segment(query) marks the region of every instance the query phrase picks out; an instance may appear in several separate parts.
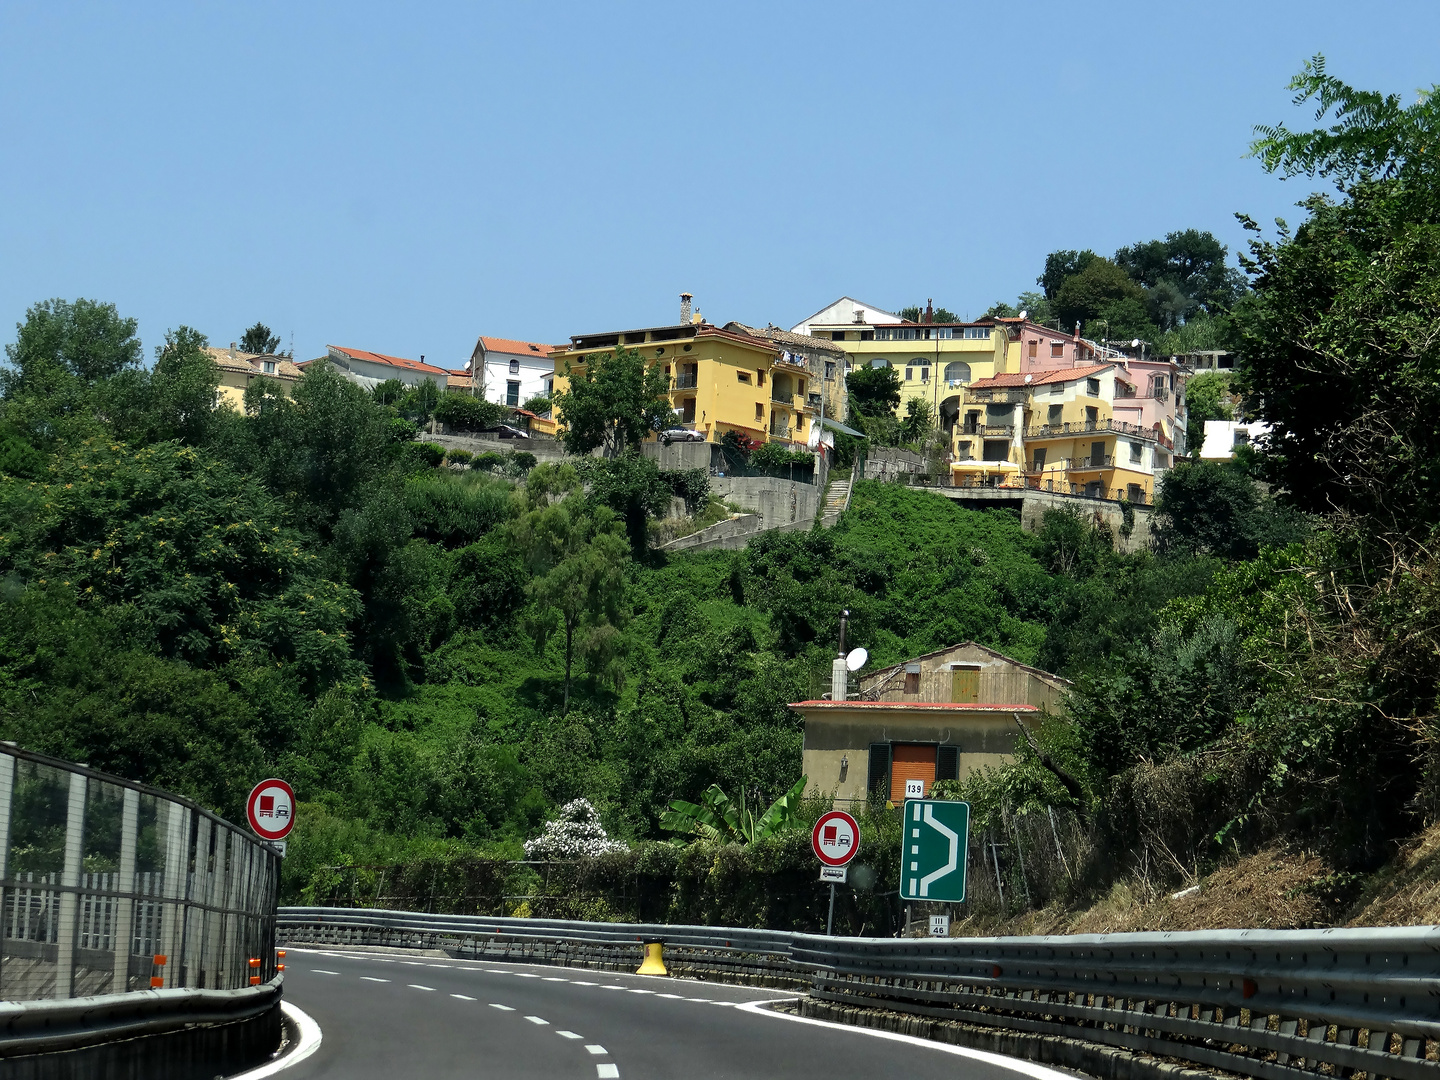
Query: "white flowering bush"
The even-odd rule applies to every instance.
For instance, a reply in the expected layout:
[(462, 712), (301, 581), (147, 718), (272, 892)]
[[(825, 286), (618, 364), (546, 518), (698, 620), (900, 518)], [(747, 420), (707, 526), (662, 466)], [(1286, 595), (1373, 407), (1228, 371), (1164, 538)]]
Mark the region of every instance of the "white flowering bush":
[(567, 859), (598, 856), (628, 850), (628, 844), (608, 838), (596, 808), (585, 798), (577, 798), (561, 807), (556, 817), (547, 823), (541, 835), (524, 843), (525, 856), (530, 859)]

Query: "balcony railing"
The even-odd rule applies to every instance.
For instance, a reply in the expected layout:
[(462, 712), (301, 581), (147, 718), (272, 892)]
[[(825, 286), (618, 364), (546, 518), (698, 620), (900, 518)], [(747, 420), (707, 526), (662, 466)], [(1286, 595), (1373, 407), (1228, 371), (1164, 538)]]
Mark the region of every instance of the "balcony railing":
[(771, 391), (770, 399), (772, 403), (782, 404), (788, 407), (793, 407), (793, 395), (772, 386)]
[(806, 397), (806, 403), (807, 407), (818, 410), (821, 406), (821, 393), (809, 393)]
[(1015, 430), (1014, 425), (978, 425), (967, 426), (962, 429), (962, 435), (974, 435), (1013, 438)]
[(1155, 442), (1167, 448), (1173, 448), (1173, 443), (1158, 430), (1112, 419), (1081, 421), (1042, 425), (1028, 429), (1026, 438), (1033, 439), (1053, 438), (1069, 435), (1099, 432), (1115, 432), (1145, 441)]
[(1028, 390), (1020, 388), (1012, 389), (973, 389), (967, 390), (964, 396), (967, 403), (993, 403), (1024, 404), (1028, 399)]
[(698, 375), (695, 373), (678, 374), (672, 381), (673, 388), (678, 390), (687, 389), (694, 389), (697, 387)]

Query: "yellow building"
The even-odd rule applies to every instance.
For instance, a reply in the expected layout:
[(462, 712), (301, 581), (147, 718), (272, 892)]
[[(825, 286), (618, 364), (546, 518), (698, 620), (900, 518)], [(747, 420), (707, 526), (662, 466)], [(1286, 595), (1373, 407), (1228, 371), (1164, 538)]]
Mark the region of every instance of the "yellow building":
[(233, 343), (228, 349), (209, 347), (205, 349), (220, 370), (219, 404), (243, 413), (245, 390), (258, 378), (268, 378), (277, 381), (286, 397), (291, 394), (293, 385), (300, 379), (302, 372), (290, 358), (269, 354), (255, 354), (239, 351)]
[(966, 389), (962, 417), (952, 437), (952, 481), (957, 484), (996, 484), (1146, 502), (1152, 501), (1156, 451), (1163, 433), (1112, 418), (1112, 402), (1131, 388), (1116, 364), (1103, 363), (1032, 373), (1008, 372), (977, 381)]
[(734, 431), (758, 442), (781, 441), (805, 444), (821, 407), (816, 381), (806, 358), (755, 331), (717, 327), (701, 321), (668, 326), (575, 336), (551, 355), (555, 365), (554, 388), (558, 395), (569, 388), (567, 372), (580, 373), (591, 357), (618, 349), (636, 349), (648, 363), (659, 364), (670, 381), (670, 402), (676, 412), (675, 427), (702, 432), (707, 441), (717, 442), (726, 431)]

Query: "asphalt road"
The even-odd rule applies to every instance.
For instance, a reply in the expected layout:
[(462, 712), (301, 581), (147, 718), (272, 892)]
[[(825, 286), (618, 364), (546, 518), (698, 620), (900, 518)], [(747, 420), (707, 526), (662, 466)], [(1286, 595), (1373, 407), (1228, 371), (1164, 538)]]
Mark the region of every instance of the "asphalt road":
[(968, 1080), (1059, 1080), (1063, 1075), (1032, 1064), (894, 1038), (881, 1038), (858, 1030), (790, 1019), (744, 1006), (794, 996), (781, 992), (665, 978), (615, 974), (549, 966), (292, 948), (287, 957), (285, 997), (317, 1021), (324, 1039), (317, 1053), (280, 1074), (284, 1080), (395, 1080), (399, 1078), (544, 1078), (548, 1080), (682, 1080), (733, 1078), (856, 1080), (964, 1077)]

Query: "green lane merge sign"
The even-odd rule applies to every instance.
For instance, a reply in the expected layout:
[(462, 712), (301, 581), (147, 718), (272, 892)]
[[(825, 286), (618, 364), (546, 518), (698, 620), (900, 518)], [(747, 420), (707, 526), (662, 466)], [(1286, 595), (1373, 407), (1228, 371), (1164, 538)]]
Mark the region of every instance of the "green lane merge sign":
[(958, 902), (965, 900), (966, 866), (970, 809), (968, 803), (942, 800), (915, 799), (904, 802), (904, 834), (900, 880), (901, 899)]

